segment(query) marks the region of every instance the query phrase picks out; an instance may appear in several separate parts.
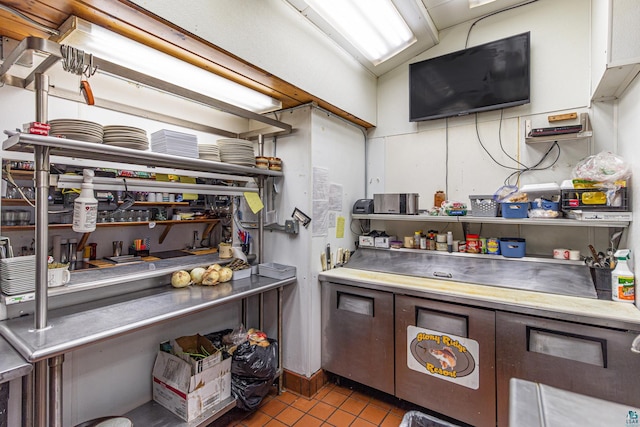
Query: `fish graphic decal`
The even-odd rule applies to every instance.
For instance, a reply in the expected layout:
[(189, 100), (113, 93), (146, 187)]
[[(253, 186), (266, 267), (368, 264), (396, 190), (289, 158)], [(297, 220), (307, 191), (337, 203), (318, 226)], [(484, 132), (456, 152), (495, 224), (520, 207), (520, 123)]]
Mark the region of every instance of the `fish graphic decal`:
[(451, 369), (455, 368), (457, 362), (457, 358), (453, 351), (450, 347), (445, 346), (441, 349), (432, 348), (434, 349), (429, 349), (429, 353), (439, 361), (442, 369), (446, 369), (450, 368)]

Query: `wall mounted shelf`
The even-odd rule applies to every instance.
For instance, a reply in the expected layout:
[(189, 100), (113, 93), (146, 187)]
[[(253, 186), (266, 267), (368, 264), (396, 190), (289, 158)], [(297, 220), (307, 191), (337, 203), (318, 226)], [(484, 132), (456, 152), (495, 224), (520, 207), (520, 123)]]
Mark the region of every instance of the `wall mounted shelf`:
[(525, 142), (529, 144), (550, 142), (575, 141), (592, 137), (593, 135), (589, 119), (589, 115), (586, 113), (581, 113), (579, 121), (582, 126), (582, 131), (575, 133), (541, 136), (534, 137), (530, 136), (532, 129), (532, 121), (528, 119), (525, 120)]

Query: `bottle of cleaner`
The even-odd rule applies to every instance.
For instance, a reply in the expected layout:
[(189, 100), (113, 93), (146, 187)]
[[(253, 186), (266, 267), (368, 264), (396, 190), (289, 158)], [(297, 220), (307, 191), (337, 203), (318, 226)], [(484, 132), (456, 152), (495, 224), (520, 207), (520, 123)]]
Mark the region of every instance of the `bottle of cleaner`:
[(85, 233), (94, 231), (96, 227), (97, 214), (98, 210), (98, 202), (94, 195), (93, 186), (93, 180), (94, 174), (93, 170), (87, 169), (83, 169), (83, 182), (81, 185), (81, 189), (80, 196), (74, 200), (73, 224), (72, 229), (76, 232), (81, 232)]
[(611, 271), (612, 293), (612, 300), (617, 301), (635, 303), (635, 279), (634, 274), (630, 269), (628, 265), (628, 261), (630, 257), (630, 250), (617, 250), (614, 255), (616, 259), (616, 264), (615, 269)]

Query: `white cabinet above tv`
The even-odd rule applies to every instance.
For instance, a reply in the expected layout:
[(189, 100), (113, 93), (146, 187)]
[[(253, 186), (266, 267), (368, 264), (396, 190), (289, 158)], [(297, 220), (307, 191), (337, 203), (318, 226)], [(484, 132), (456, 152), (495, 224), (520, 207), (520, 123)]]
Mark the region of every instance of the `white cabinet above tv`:
[(593, 83), (591, 100), (596, 101), (606, 101), (619, 98), (640, 71), (640, 33), (635, 29), (640, 19), (640, 8), (637, 0), (601, 0), (592, 2), (593, 11), (592, 32), (592, 79)]

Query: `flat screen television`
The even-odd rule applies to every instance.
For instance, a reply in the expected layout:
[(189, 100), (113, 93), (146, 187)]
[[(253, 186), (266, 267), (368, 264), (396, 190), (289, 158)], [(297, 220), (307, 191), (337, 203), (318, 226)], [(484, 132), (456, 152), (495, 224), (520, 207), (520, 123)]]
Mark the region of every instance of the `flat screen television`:
[(409, 65), (409, 77), (410, 121), (415, 122), (450, 117), (526, 104), (530, 101), (530, 33), (527, 32), (419, 62)]

